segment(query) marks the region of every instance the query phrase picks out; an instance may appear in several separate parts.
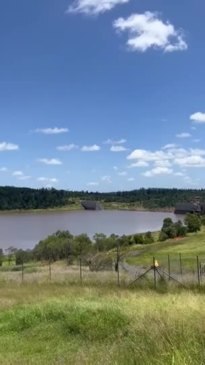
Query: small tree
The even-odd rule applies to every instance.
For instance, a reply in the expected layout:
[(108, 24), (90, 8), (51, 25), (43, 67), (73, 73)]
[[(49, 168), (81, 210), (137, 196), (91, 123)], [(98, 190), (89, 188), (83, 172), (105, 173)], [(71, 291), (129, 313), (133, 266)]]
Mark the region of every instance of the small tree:
[(144, 238), (144, 244), (150, 244), (154, 242), (154, 239), (151, 232), (149, 231), (145, 233)]
[(0, 249), (0, 266), (4, 265), (3, 264), (4, 256), (3, 251), (4, 250)]
[(185, 217), (185, 225), (187, 226), (188, 232), (196, 232), (200, 231), (201, 227), (201, 221), (200, 217), (197, 214), (187, 213)]
[(158, 241), (163, 242), (161, 241), (166, 241), (169, 237), (168, 236), (164, 231), (160, 231), (158, 239)]

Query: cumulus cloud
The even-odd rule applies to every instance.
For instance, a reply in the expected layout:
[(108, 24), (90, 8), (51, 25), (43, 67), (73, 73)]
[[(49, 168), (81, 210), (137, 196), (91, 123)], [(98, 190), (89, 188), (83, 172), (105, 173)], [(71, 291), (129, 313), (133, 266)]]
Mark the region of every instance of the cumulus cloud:
[(8, 170), (9, 169), (5, 167), (1, 167), (0, 170), (0, 172), (7, 172)]
[(69, 7), (67, 11), (69, 13), (83, 13), (89, 15), (96, 15), (110, 10), (116, 6), (120, 4), (124, 4), (129, 2), (131, 0), (75, 0)]
[(78, 146), (74, 144), (68, 144), (70, 145), (65, 145), (59, 146), (58, 145), (57, 150), (62, 151), (72, 151), (70, 150), (78, 149)]
[(117, 145), (113, 145), (112, 147), (111, 145), (110, 151), (113, 152), (121, 152), (128, 151), (126, 150), (128, 149), (123, 146)]
[(158, 175), (168, 175), (173, 173), (173, 170), (169, 168), (165, 167), (158, 167), (154, 168), (150, 170), (143, 173), (142, 174), (143, 176), (148, 177), (152, 177)]
[(82, 152), (92, 152), (99, 151), (101, 149), (100, 146), (99, 146), (95, 144), (94, 145), (88, 146), (83, 146), (81, 149)]
[(190, 120), (196, 123), (202, 124), (205, 123), (205, 113), (199, 112), (197, 112), (195, 113), (190, 116)]
[(127, 179), (129, 181), (127, 182), (132, 182), (136, 180), (132, 177), (131, 177)]
[(15, 144), (6, 142), (0, 142), (0, 152), (8, 151), (12, 151), (20, 149), (19, 148), (19, 146)]
[(183, 132), (181, 133), (176, 135), (177, 138), (187, 138), (191, 137), (191, 134), (187, 132)]
[(69, 131), (69, 129), (67, 128), (63, 128), (53, 127), (55, 128), (50, 128), (36, 129), (35, 131), (36, 133), (40, 133), (48, 135), (53, 135), (57, 134), (68, 133)]
[(49, 159), (45, 158), (40, 158), (42, 159), (38, 159), (39, 162), (47, 165), (62, 165), (62, 163), (59, 159), (53, 158)]
[(145, 161), (141, 160), (137, 160), (139, 161), (133, 163), (128, 166), (129, 168), (140, 167), (146, 167), (150, 165)]
[[(134, 160), (134, 164), (142, 163), (142, 161), (146, 163), (152, 164), (156, 167), (167, 168), (175, 166), (174, 165), (182, 167), (180, 168), (189, 167), (205, 167), (205, 150), (194, 148), (196, 149), (190, 148), (186, 149), (177, 147), (179, 148), (169, 148), (165, 150), (161, 150), (153, 151), (137, 149), (131, 152), (127, 157), (128, 160)], [(158, 169), (153, 172), (159, 171)]]
[(120, 32), (128, 32), (128, 38), (127, 45), (130, 50), (133, 51), (145, 52), (150, 48), (163, 50), (164, 52), (185, 51), (188, 47), (184, 37), (182, 30), (176, 30), (174, 26), (169, 21), (163, 22), (157, 13), (148, 12), (142, 14), (133, 14), (127, 18), (123, 18), (121, 17), (114, 21), (113, 25), (116, 30)]
[(105, 144), (115, 145), (122, 144), (126, 143), (128, 141), (126, 139), (122, 138), (123, 139), (115, 140), (111, 139), (107, 139), (104, 143)]

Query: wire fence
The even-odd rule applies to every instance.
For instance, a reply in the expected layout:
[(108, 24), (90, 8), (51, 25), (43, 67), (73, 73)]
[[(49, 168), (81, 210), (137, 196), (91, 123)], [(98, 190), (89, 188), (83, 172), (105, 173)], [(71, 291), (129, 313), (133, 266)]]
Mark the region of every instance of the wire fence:
[(81, 256), (77, 258), (69, 257), (69, 260), (54, 262), (50, 260), (41, 262), (21, 263), (21, 265), (7, 264), (0, 267), (0, 281), (14, 281), (19, 283), (40, 282), (51, 282), (60, 283), (65, 282), (74, 284), (76, 283), (85, 284), (95, 284), (99, 285), (108, 284), (124, 287), (125, 286), (129, 287), (138, 285), (146, 287), (148, 283), (151, 287), (156, 288), (163, 283), (179, 286), (188, 287), (191, 285), (196, 285), (199, 287), (205, 287), (205, 255), (192, 256), (189, 254), (185, 255), (180, 253), (164, 255), (160, 254), (153, 257), (149, 255), (130, 256), (126, 257), (121, 255), (118, 246), (115, 253), (114, 251), (112, 258), (103, 262), (94, 263), (86, 257)]

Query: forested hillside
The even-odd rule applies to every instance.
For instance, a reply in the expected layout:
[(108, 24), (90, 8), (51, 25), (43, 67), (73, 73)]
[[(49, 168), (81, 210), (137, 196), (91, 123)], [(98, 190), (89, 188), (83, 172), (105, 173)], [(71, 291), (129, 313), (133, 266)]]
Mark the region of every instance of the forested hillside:
[(35, 189), (11, 187), (0, 187), (0, 210), (29, 209), (39, 209), (54, 208), (66, 206), (73, 206), (81, 200), (96, 200), (100, 201), (106, 205), (110, 203), (127, 204), (127, 207), (133, 208), (156, 209), (173, 208), (177, 202), (189, 202), (196, 198), (202, 199), (200, 201), (205, 201), (205, 189), (197, 190), (169, 189), (159, 189), (155, 188), (134, 190), (132, 191), (124, 191), (105, 193), (82, 191), (74, 191), (50, 189)]

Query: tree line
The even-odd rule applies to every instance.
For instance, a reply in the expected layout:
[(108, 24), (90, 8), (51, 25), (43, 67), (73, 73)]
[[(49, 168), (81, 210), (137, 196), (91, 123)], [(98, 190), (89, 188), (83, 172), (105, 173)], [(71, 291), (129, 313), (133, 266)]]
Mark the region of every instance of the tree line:
[(0, 210), (31, 209), (41, 209), (54, 208), (66, 206), (71, 206), (82, 200), (90, 200), (99, 201), (103, 203), (122, 203), (127, 204), (130, 208), (137, 207), (147, 209), (163, 209), (167, 208), (173, 209), (178, 202), (190, 202), (197, 197), (198, 198), (205, 202), (205, 189), (198, 190), (192, 189), (167, 189), (153, 188), (146, 189), (142, 188), (137, 190), (110, 192), (106, 193), (82, 191), (58, 190), (53, 188), (49, 189), (44, 188), (40, 189), (22, 188), (5, 186), (7, 187), (0, 187)]

